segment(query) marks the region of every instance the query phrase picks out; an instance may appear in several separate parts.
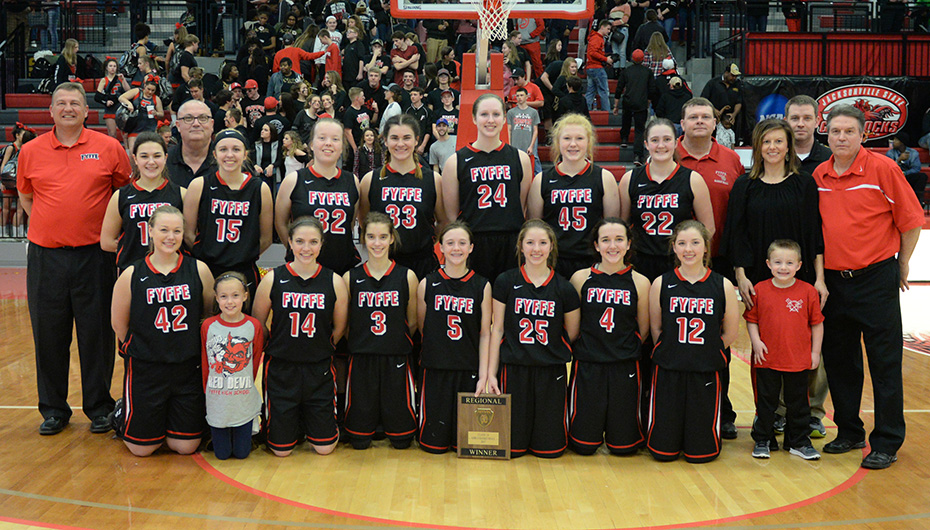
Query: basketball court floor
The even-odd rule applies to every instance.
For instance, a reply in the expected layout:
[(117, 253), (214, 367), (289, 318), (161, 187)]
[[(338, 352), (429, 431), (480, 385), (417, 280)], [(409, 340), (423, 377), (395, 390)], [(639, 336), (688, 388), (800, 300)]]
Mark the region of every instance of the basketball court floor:
[[(223, 529), (296, 528), (355, 530), (378, 528), (603, 529), (752, 528), (927, 529), (930, 523), (930, 433), (930, 233), (925, 233), (912, 263), (913, 287), (901, 296), (905, 324), (904, 357), (905, 404), (908, 433), (897, 463), (886, 471), (865, 471), (858, 464), (868, 449), (808, 462), (779, 451), (769, 460), (752, 459), (749, 432), (753, 409), (748, 365), (749, 341), (744, 329), (734, 349), (731, 396), (738, 413), (739, 439), (725, 442), (720, 459), (708, 464), (658, 463), (645, 453), (617, 458), (604, 452), (584, 458), (570, 452), (555, 461), (526, 457), (506, 462), (458, 459), (453, 455), (429, 455), (414, 448), (396, 451), (383, 441), (362, 452), (341, 444), (332, 456), (319, 457), (305, 445), (283, 460), (260, 448), (244, 461), (217, 461), (209, 451), (187, 457), (160, 451), (150, 458), (134, 458), (114, 436), (89, 434), (89, 421), (76, 409), (70, 425), (58, 436), (42, 437), (36, 432), (41, 419), (36, 409), (35, 367), (23, 269), (0, 269), (0, 528), (116, 529), (209, 528)], [(871, 390), (867, 379), (861, 413), (868, 429), (873, 421)], [(71, 404), (81, 404), (76, 354), (72, 362)], [(813, 441), (818, 449), (836, 436), (828, 401), (827, 438)], [(112, 388), (119, 395), (122, 370), (118, 364)]]

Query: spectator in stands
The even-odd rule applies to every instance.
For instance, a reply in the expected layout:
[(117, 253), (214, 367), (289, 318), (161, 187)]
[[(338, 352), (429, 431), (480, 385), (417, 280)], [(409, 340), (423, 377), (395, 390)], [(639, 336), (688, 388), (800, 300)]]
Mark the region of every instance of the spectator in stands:
[[(431, 112), (426, 106), (423, 101), (424, 93), (422, 88), (418, 87), (413, 87), (410, 91), (410, 105), (404, 112), (411, 115), (417, 120), (421, 137), (417, 147), (417, 153), (420, 155), (428, 154), (427, 150), (432, 137), (431, 132)], [(382, 118), (382, 122), (387, 121)]]
[(506, 97), (512, 92), (515, 81), (515, 77), (512, 73), (516, 70), (524, 70), (522, 61), (520, 61), (517, 51), (517, 47), (508, 41), (501, 43), (501, 51), (504, 60), (503, 85), (503, 90)]
[(338, 28), (339, 24), (337, 17), (331, 15), (326, 17), (325, 24), (325, 28), (329, 33), (331, 41), (337, 45), (337, 47), (341, 45), (342, 40), (343, 36), (341, 32)]
[[(251, 131), (258, 119), (264, 116), (264, 100), (261, 96), (258, 83), (253, 78), (246, 81), (244, 88), (246, 93), (240, 102), (241, 109), (246, 120), (246, 126)], [(245, 136), (250, 139), (251, 134)]]
[[(346, 19), (346, 32), (350, 29), (354, 30), (356, 34), (358, 42), (361, 43), (363, 50), (368, 48), (370, 43), (370, 39), (362, 21), (358, 16), (354, 15)], [(346, 37), (339, 46), (344, 50), (346, 46)]]
[(140, 56), (137, 62), (137, 70), (130, 82), (130, 88), (141, 88), (144, 79), (151, 73), (155, 71), (155, 60), (150, 56)]
[(520, 47), (526, 52), (531, 63), (532, 71), (531, 80), (538, 76), (544, 71), (540, 43), (540, 37), (545, 29), (544, 22), (542, 18), (520, 18), (515, 20), (519, 32), (521, 37)]
[[(678, 42), (680, 46), (685, 46), (694, 40), (694, 8), (695, 0), (679, 0), (679, 7), (678, 25), (679, 29)], [(790, 3), (790, 0), (783, 2), (784, 5)]]
[(364, 64), (363, 59), (366, 54), (366, 49), (363, 43), (359, 38), (359, 34), (358, 29), (354, 27), (346, 28), (346, 36), (343, 43), (343, 62), (341, 76), (349, 83), (353, 84), (362, 80), (364, 73)]
[(321, 97), (321, 111), (318, 116), (321, 118), (332, 118), (341, 121), (345, 113), (340, 113), (335, 109), (332, 95), (328, 93), (324, 93)]
[(314, 94), (308, 98), (308, 100), (303, 109), (297, 112), (292, 128), (295, 131), (300, 135), (302, 141), (307, 144), (311, 136), (313, 127), (316, 123), (318, 119), (318, 114), (321, 108), (321, 99), (319, 95)]
[(281, 40), (284, 46), (281, 50), (275, 53), (273, 62), (272, 71), (277, 73), (280, 69), (280, 64), (282, 60), (286, 58), (291, 61), (291, 70), (299, 76), (304, 77), (300, 64), (301, 61), (312, 61), (318, 58), (325, 58), (326, 50), (314, 53), (307, 52), (296, 46), (295, 39), (290, 33), (286, 33)]
[(183, 83), (187, 83), (190, 79), (190, 69), (197, 66), (197, 62), (194, 56), (199, 47), (199, 38), (194, 35), (188, 35), (181, 44), (182, 48), (179, 54), (176, 67), (169, 72), (169, 81), (175, 91)]
[(342, 68), (342, 59), (338, 45), (331, 37), (329, 30), (323, 29), (318, 33), (317, 38), (324, 47), (326, 53), (325, 55), (324, 72), (323, 77), (330, 73), (335, 73), (341, 76)]
[[(0, 216), (0, 225), (3, 231), (3, 235), (21, 237), (25, 234), (22, 228), (25, 217), (23, 207), (15, 206), (16, 190), (16, 179), (15, 170), (12, 174), (4, 171), (2, 182), (3, 199), (2, 206), (2, 216)], [(18, 166), (18, 154), (24, 144), (36, 138), (36, 132), (22, 124), (17, 122), (13, 130), (13, 142), (4, 148), (0, 168), (6, 169), (7, 164), (13, 159), (14, 165)]]
[(335, 71), (327, 71), (323, 78), (319, 91), (321, 94), (326, 93), (331, 94), (333, 98), (334, 106), (339, 113), (343, 112), (348, 103), (348, 98), (340, 74)]
[[(356, 153), (355, 161), (353, 171), (354, 175), (365, 175), (369, 172), (384, 165), (384, 159), (381, 147), (381, 141), (377, 130), (371, 128), (364, 131), (362, 144)], [(383, 118), (382, 123), (388, 121)]]
[(419, 65), (420, 56), (417, 52), (416, 48), (408, 45), (405, 34), (400, 31), (395, 31), (392, 35), (393, 48), (390, 53), (392, 63), (394, 71), (394, 83), (401, 84), (403, 80), (403, 72), (410, 71), (416, 75)]
[(387, 102), (387, 106), (382, 113), (378, 130), (379, 135), (383, 135), (386, 122), (391, 116), (399, 115), (403, 113), (400, 102), (401, 98), (402, 90), (399, 86), (394, 83), (392, 83), (386, 87), (384, 94)]
[[(459, 112), (458, 108), (454, 105), (455, 99), (455, 95), (451, 89), (443, 92), (440, 97), (441, 104), (433, 111), (431, 119), (435, 124), (440, 120), (445, 120), (448, 126), (447, 136), (456, 137)], [(435, 139), (439, 137), (438, 130), (434, 124), (432, 130)]]
[(234, 107), (227, 112), (226, 116), (226, 120), (224, 124), (225, 128), (231, 128), (235, 129), (247, 139), (248, 130), (246, 127), (245, 120), (243, 117), (240, 109)]
[(629, 2), (631, 9), (629, 20), (629, 33), (630, 37), (627, 41), (627, 48), (626, 53), (628, 59), (631, 58), (633, 50), (638, 49), (633, 44), (634, 37), (637, 35), (639, 27), (643, 24), (646, 10), (651, 4), (651, 0), (645, 0), (643, 1), (635, 0)]
[(747, 20), (747, 30), (750, 32), (765, 32), (767, 28), (769, 0), (744, 0)]
[(886, 152), (886, 156), (894, 160), (903, 173), (908, 183), (913, 189), (920, 203), (924, 204), (924, 190), (926, 186), (928, 178), (926, 174), (921, 172), (921, 164), (918, 152), (914, 149), (906, 145), (909, 141), (909, 136), (904, 131), (899, 131), (893, 137), (891, 143), (891, 148)]
[[(83, 87), (75, 82), (57, 86), (52, 95), (50, 110), (55, 129), (22, 146), (18, 159), (17, 185), (20, 204), (30, 219), (27, 261), (27, 293), (35, 347), (39, 411), (44, 418), (39, 434), (52, 435), (61, 432), (69, 422), (71, 411), (68, 401), (69, 373), (73, 328), (77, 330), (80, 363), (83, 412), (91, 421), (90, 432), (103, 434), (111, 429), (108, 414), (113, 410), (114, 401), (110, 394), (115, 356), (114, 335), (108, 319), (116, 268), (113, 254), (104, 252), (99, 245), (100, 228), (112, 190), (127, 185), (132, 168), (125, 150), (117, 140), (83, 127), (89, 111)], [(75, 164), (67, 171), (61, 171), (70, 161), (90, 157), (93, 163)]]
[(211, 113), (215, 118), (219, 111), (219, 107), (205, 96), (203, 81), (197, 78), (192, 78), (189, 83), (180, 90), (176, 94), (171, 103), (171, 110), (176, 114), (181, 104), (191, 99), (203, 102), (210, 108)]
[(595, 111), (595, 96), (600, 100), (600, 110), (610, 111), (608, 84), (605, 64), (611, 61), (605, 53), (606, 36), (611, 32), (612, 23), (607, 19), (599, 21), (596, 31), (592, 33), (588, 40), (586, 55), (586, 68), (588, 83), (586, 97), (589, 109)]
[[(791, 98), (785, 105), (785, 118), (791, 127), (794, 135), (795, 151), (800, 161), (800, 168), (803, 173), (812, 175), (817, 166), (828, 160), (832, 153), (829, 148), (816, 140), (814, 133), (818, 126), (818, 105), (816, 100), (807, 95), (801, 95)], [(812, 402), (812, 410), (817, 413), (817, 405)]]
[(241, 102), (243, 98), (243, 88), (241, 84), (237, 82), (233, 82), (230, 86), (230, 90), (232, 94), (232, 100), (236, 107), (240, 106)]
[(414, 47), (420, 58), (416, 67), (417, 81), (419, 81), (419, 76), (423, 74), (426, 63), (425, 59), (426, 53), (418, 35), (414, 31), (405, 32), (405, 39), (408, 47)]
[(541, 171), (541, 166), (537, 151), (538, 139), (538, 127), (541, 122), (538, 111), (527, 104), (528, 92), (525, 87), (521, 86), (515, 89), (514, 94), (516, 105), (507, 112), (508, 135), (510, 145), (528, 154), (534, 162), (534, 173)]
[(260, 45), (266, 54), (274, 54), (277, 48), (277, 38), (273, 26), (269, 23), (270, 17), (270, 12), (265, 5), (261, 7), (256, 16), (256, 23), (251, 26), (251, 31), (254, 31), (256, 38), (260, 41)]
[[(561, 69), (552, 84), (553, 104), (552, 102), (553, 112), (552, 120), (557, 121), (560, 117), (566, 113), (562, 104), (562, 100), (568, 98), (569, 92), (567, 88), (567, 81), (570, 76), (577, 76), (578, 70), (578, 61), (573, 58), (568, 58), (562, 62)], [(589, 115), (586, 103), (585, 115)]]
[(285, 57), (281, 59), (279, 71), (273, 73), (269, 81), (268, 88), (265, 96), (280, 98), (282, 92), (290, 93), (291, 87), (303, 81), (301, 76), (292, 70), (292, 59)]
[(658, 20), (656, 11), (653, 9), (646, 10), (646, 23), (642, 24), (637, 30), (633, 38), (633, 50), (638, 49), (645, 50), (648, 46), (651, 39), (654, 33), (659, 32), (666, 44), (670, 39), (663, 26)]
[(55, 63), (53, 73), (54, 84), (56, 87), (62, 83), (75, 81), (77, 78), (77, 64), (79, 45), (77, 40), (68, 38), (66, 41), (61, 53)]
[[(405, 72), (403, 76), (401, 88), (402, 90), (400, 103), (403, 110), (405, 112), (409, 109), (411, 104), (410, 93), (412, 89), (416, 86), (416, 75), (411, 72)], [(383, 115), (381, 120), (383, 122)]]
[(580, 114), (590, 119), (590, 115), (582, 89), (583, 85), (581, 78), (575, 75), (570, 75), (566, 80), (565, 87), (566, 85), (567, 97), (559, 98), (559, 108), (562, 113), (561, 116), (570, 113)]
[(457, 105), (459, 100), (460, 94), (457, 90), (451, 88), (451, 75), (448, 69), (442, 68), (437, 72), (437, 88), (431, 91), (427, 95), (427, 105), (433, 110), (437, 110), (443, 106), (442, 98), (442, 94), (448, 91), (453, 95), (453, 104)]
[(684, 103), (693, 98), (693, 93), (679, 76), (673, 76), (669, 81), (669, 86), (668, 90), (660, 91), (661, 94), (658, 102), (655, 106), (655, 112), (656, 116), (670, 120), (675, 126), (676, 137), (680, 137), (682, 133), (681, 120), (681, 110)]
[[(701, 96), (711, 102), (717, 111), (722, 111), (724, 107), (729, 106), (733, 113), (733, 124), (740, 124), (739, 118), (743, 106), (743, 102), (740, 79), (741, 72), (735, 63), (730, 63), (725, 70), (722, 76), (712, 79), (705, 85)], [(736, 127), (736, 140), (739, 141), (740, 137), (738, 126)]]
[(930, 108), (928, 108), (924, 115), (922, 119), (921, 128), (921, 137), (918, 141), (919, 146), (925, 149), (930, 149)]
[[(176, 123), (180, 138), (180, 144), (168, 148), (166, 168), (169, 180), (173, 183), (186, 189), (194, 178), (212, 174), (217, 171), (217, 164), (210, 150), (210, 146), (215, 126), (209, 107), (202, 101), (190, 100), (179, 106)], [(234, 107), (226, 112), (226, 120), (238, 113), (241, 120), (241, 113)]]
[(541, 108), (544, 104), (544, 99), (541, 91), (537, 85), (529, 80), (528, 74), (519, 68), (513, 72), (515, 84), (513, 89), (510, 94), (510, 101), (516, 101), (515, 95), (518, 88), (525, 88), (528, 94), (527, 104), (535, 109)]
[(249, 158), (255, 162), (254, 174), (260, 176), (272, 191), (276, 192), (282, 175), (284, 157), (279, 134), (273, 123), (267, 122), (260, 126), (258, 135)]
[(345, 138), (351, 149), (349, 159), (350, 163), (354, 163), (355, 156), (362, 141), (364, 131), (370, 128), (373, 124), (377, 122), (378, 110), (377, 105), (372, 112), (363, 106), (365, 102), (365, 95), (363, 89), (354, 86), (348, 93), (351, 104), (346, 110), (343, 116), (342, 122), (345, 128)]
[(105, 76), (99, 79), (96, 92), (94, 96), (95, 101), (104, 105), (105, 110), (103, 115), (107, 128), (108, 134), (114, 138), (118, 138), (118, 130), (115, 119), (115, 112), (119, 105), (118, 96), (131, 88), (129, 84), (122, 73), (118, 72), (118, 63), (116, 59), (108, 58), (104, 64)]
[(436, 135), (436, 141), (430, 146), (429, 157), (428, 161), (432, 168), (435, 174), (441, 174), (442, 168), (447, 160), (455, 153), (457, 137), (454, 135), (449, 135), (450, 125), (446, 118), (441, 118), (433, 125), (433, 130)]
[(284, 158), (282, 176), (298, 170), (311, 161), (305, 145), (296, 131), (292, 130), (285, 132), (281, 144)]
[(309, 99), (311, 91), (311, 86), (305, 79), (291, 87), (290, 93), (294, 100), (295, 105), (299, 109), (304, 107)]
[[(380, 72), (382, 77), (387, 75), (391, 68), (391, 61), (389, 55), (384, 53), (384, 49), (382, 41), (376, 39), (371, 42), (371, 54), (364, 57), (364, 70), (366, 77), (371, 68), (377, 68)], [(360, 85), (365, 82), (365, 77), (357, 84)], [(392, 79), (393, 75), (387, 77)]]
[[(364, 98), (364, 106), (368, 111), (370, 116), (377, 116), (379, 109), (383, 110), (387, 105), (383, 89), (381, 82), (382, 78), (382, 72), (380, 68), (376, 66), (369, 66), (366, 80), (358, 83), (357, 87), (363, 90)], [(378, 123), (378, 119), (373, 119), (373, 124)]]
[(532, 76), (534, 73), (539, 74), (539, 72), (534, 72), (532, 62), (529, 54), (521, 45), (523, 41), (523, 36), (520, 30), (513, 30), (508, 35), (508, 39), (507, 43), (515, 50), (519, 59), (519, 63), (518, 66), (526, 71), (529, 79), (533, 78)]
[(303, 31), (302, 27), (298, 25), (298, 19), (296, 14), (292, 13), (286, 13), (284, 22), (276, 26), (276, 34), (278, 42), (283, 42), (285, 36), (289, 36), (292, 42), (296, 40), (296, 39)]
[[(456, 91), (460, 90), (461, 72), (461, 64), (455, 60), (455, 54), (453, 48), (448, 46), (441, 50), (440, 60), (436, 62), (437, 72), (446, 69), (450, 75), (449, 85)], [(456, 99), (456, 104), (458, 104), (458, 99)]]
[(229, 90), (233, 83), (238, 81), (239, 73), (238, 66), (232, 62), (226, 62), (221, 69), (221, 76), (222, 87)]
[(477, 33), (477, 25), (473, 20), (459, 20), (456, 27), (456, 42), (454, 56), (460, 58), (476, 44), (477, 40), (476, 31)]
[(614, 68), (625, 69), (627, 60), (626, 47), (629, 37), (629, 22), (631, 10), (630, 4), (625, 0), (615, 0), (614, 5), (609, 12), (608, 17), (612, 25), (612, 29), (609, 37), (610, 47), (612, 54), (616, 55), (618, 60), (613, 64)]
[(233, 100), (233, 96), (231, 91), (224, 89), (219, 91), (212, 101), (217, 108), (213, 114), (214, 120), (214, 124), (225, 124), (225, 116), (228, 110), (236, 106), (238, 104)]
[(670, 39), (673, 33), (679, 9), (677, 0), (659, 0), (655, 6), (658, 20), (662, 25), (665, 31), (666, 36)]
[(264, 103), (265, 115), (257, 120), (254, 125), (252, 131), (255, 136), (253, 141), (257, 142), (261, 131), (261, 127), (266, 124), (271, 124), (277, 133), (276, 137), (280, 139), (284, 132), (291, 129), (291, 123), (284, 115), (279, 112), (279, 103), (277, 99), (273, 97), (266, 97)]
[(450, 21), (442, 19), (425, 19), (423, 23), (426, 33), (427, 42), (426, 51), (426, 63), (433, 63), (439, 60), (440, 54), (442, 49), (448, 46), (450, 29), (452, 25)]
[(732, 149), (735, 144), (735, 133), (733, 129), (733, 115), (728, 105), (721, 110), (717, 112), (717, 125), (715, 133), (715, 137), (719, 145)]
[(644, 55), (641, 50), (634, 50), (632, 57), (632, 63), (623, 70), (618, 78), (613, 111), (615, 115), (619, 113), (622, 105), (622, 123), (620, 132), (622, 145), (626, 146), (628, 141), (631, 122), (634, 129), (633, 154), (634, 153), (634, 166), (642, 166), (645, 160), (644, 153), (644, 136), (646, 120), (648, 116), (649, 100), (657, 100), (658, 90), (653, 73), (642, 64)]
[(643, 64), (652, 72), (654, 76), (658, 77), (667, 69), (664, 64), (666, 60), (672, 61), (672, 68), (677, 68), (677, 64), (674, 57), (661, 34), (654, 32), (651, 37), (648, 45), (644, 52), (644, 59)]
[(256, 80), (258, 92), (264, 95), (267, 91), (270, 67), (267, 56), (263, 50), (258, 44), (251, 45), (251, 50), (247, 56), (240, 62), (238, 66), (240, 73), (240, 81), (246, 80), (244, 84), (248, 84), (247, 80)]
[(182, 44), (189, 34), (183, 25), (177, 24), (174, 31), (172, 40), (168, 45), (165, 58), (165, 67), (169, 74), (177, 65), (179, 54), (183, 48)]

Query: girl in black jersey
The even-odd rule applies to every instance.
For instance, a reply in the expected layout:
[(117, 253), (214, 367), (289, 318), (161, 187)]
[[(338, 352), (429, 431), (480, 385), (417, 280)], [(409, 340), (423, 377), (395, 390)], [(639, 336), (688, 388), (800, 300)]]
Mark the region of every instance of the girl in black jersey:
[(652, 352), (653, 368), (647, 447), (657, 460), (675, 460), (682, 452), (687, 462), (700, 463), (714, 460), (720, 453), (720, 370), (728, 365), (724, 351), (736, 338), (739, 325), (739, 310), (734, 287), (730, 281), (708, 268), (711, 234), (699, 221), (687, 220), (674, 227), (671, 241), (677, 267), (656, 279), (650, 289), (650, 328), (656, 345)]
[(388, 156), (387, 162), (378, 170), (368, 172), (362, 179), (360, 186), (359, 218), (363, 218), (370, 211), (377, 211), (389, 215), (400, 236), (401, 246), (393, 257), (397, 262), (413, 270), (420, 279), (438, 268), (438, 261), (433, 250), (436, 220), (442, 223), (443, 217), (440, 178), (428, 166), (424, 167), (418, 161), (416, 150), (420, 136), (418, 121), (410, 113), (390, 117), (385, 123), (384, 134)]
[(347, 336), (350, 349), (345, 430), (354, 449), (367, 449), (379, 423), (393, 446), (398, 449), (409, 447), (416, 431), (413, 368), (410, 364), (411, 338), (416, 329), (417, 304), (416, 299), (417, 279), (413, 272), (390, 259), (390, 251), (399, 244), (397, 232), (390, 218), (382, 213), (370, 212), (361, 227), (361, 233), (369, 258), (364, 264), (349, 271), (344, 276), (349, 292), (349, 319)]
[(205, 263), (179, 253), (184, 237), (184, 216), (174, 206), (160, 206), (148, 218), (150, 254), (126, 268), (114, 286), (111, 315), (112, 326), (121, 343), (120, 350), (125, 365), (123, 405), (116, 418), (117, 432), (134, 456), (149, 456), (164, 443), (179, 454), (191, 454), (198, 449), (205, 426), (205, 406), (201, 369), (200, 319), (213, 300), (213, 278)]
[[(473, 249), (471, 229), (462, 221), (454, 221), (445, 227), (440, 235), (440, 248), (444, 257), (444, 267), (427, 275), (419, 284), (417, 292), (418, 327), (422, 330), (423, 342), (420, 364), (423, 370), (421, 375), (418, 443), (422, 450), (433, 453), (443, 453), (456, 446), (457, 407), (456, 398), (458, 392), (473, 392), (477, 396), (486, 391), (488, 380), (488, 356), (492, 307), (491, 286), (486, 280), (468, 268), (468, 259)], [(496, 385), (491, 392), (500, 393)]]
[(99, 79), (94, 97), (95, 101), (104, 105), (104, 112), (103, 117), (107, 128), (107, 132), (111, 137), (119, 138), (119, 131), (115, 119), (115, 114), (118, 104), (118, 96), (131, 89), (129, 82), (125, 79), (124, 75), (120, 73), (117, 59), (113, 58), (108, 58), (104, 63), (104, 71), (105, 75)]
[(134, 88), (125, 92), (118, 97), (119, 103), (133, 112), (134, 109), (138, 111), (134, 129), (127, 131), (127, 149), (132, 153), (135, 139), (141, 132), (156, 132), (158, 120), (164, 116), (163, 103), (157, 94), (158, 88), (158, 76), (150, 75), (144, 80), (142, 88)]
[(569, 445), (579, 454), (592, 455), (604, 440), (611, 454), (634, 453), (645, 441), (640, 417), (641, 373), (639, 367), (643, 339), (649, 331), (649, 280), (634, 270), (628, 260), (631, 243), (629, 225), (617, 217), (608, 217), (593, 226), (594, 249), (601, 258), (594, 266), (579, 270), (572, 276), (571, 281), (581, 299), (581, 327), (579, 339), (574, 342), (574, 359), (569, 390)]
[(493, 321), (489, 351), (489, 375), (488, 388), (493, 392), (512, 393), (512, 415), (511, 456), (520, 456), (529, 452), (540, 457), (552, 458), (560, 456), (567, 446), (566, 363), (571, 362), (572, 352), (569, 343), (577, 337), (579, 331), (580, 313), (578, 296), (570, 282), (553, 271), (557, 256), (557, 245), (554, 230), (542, 220), (532, 219), (525, 223), (518, 236), (519, 267), (505, 272), (495, 281), (493, 291)]
[(335, 412), (335, 376), (332, 364), (335, 344), (346, 330), (348, 292), (342, 277), (318, 263), (317, 259), (324, 244), (323, 224), (314, 217), (302, 217), (289, 224), (288, 243), (295, 253), (294, 260), (269, 272), (263, 277), (256, 296), (253, 316), (264, 323), (270, 311), (272, 315), (270, 338), (265, 349), (264, 382), (266, 419), (268, 423), (268, 446), (276, 456), (288, 456), (297, 445), (301, 436), (305, 436), (317, 454), (330, 454), (335, 449), (338, 439)]
[(524, 211), (532, 177), (532, 166), (527, 154), (501, 141), (500, 135), (506, 123), (506, 111), (504, 101), (496, 94), (486, 93), (476, 99), (472, 109), (473, 119), (478, 131), (476, 140), (458, 151), (445, 162), (442, 173), (442, 194), (445, 210), (450, 220), (460, 219), (470, 225), (475, 233), (475, 248), (471, 258), (472, 269), (493, 283), (499, 274), (517, 265), (513, 251), (519, 230), (524, 221)]
[(243, 171), (247, 150), (247, 140), (235, 129), (224, 129), (214, 137), (214, 155), (218, 165), (217, 173), (193, 179), (184, 198), (184, 212), (186, 224), (186, 240), (191, 246), (193, 255), (206, 262), (215, 275), (225, 271), (242, 272), (248, 280), (249, 294), (252, 301), (260, 278), (255, 263), (259, 257), (272, 243), (273, 203), (270, 188), (261, 179)]
[(676, 140), (674, 125), (665, 118), (654, 118), (646, 125), (645, 142), (649, 155), (649, 163), (625, 174), (620, 182), (621, 217), (632, 225), (635, 243), (633, 261), (635, 269), (651, 281), (672, 267), (668, 241), (674, 227), (684, 219), (698, 219), (712, 235), (714, 231), (713, 211), (707, 186), (701, 175), (681, 166), (675, 158)]
[(596, 140), (596, 135), (590, 120), (578, 114), (570, 113), (557, 121), (551, 133), (550, 147), (553, 154), (554, 167), (538, 174), (531, 186), (528, 199), (527, 214), (529, 218), (541, 218), (551, 226), (557, 235), (559, 254), (559, 259), (556, 265), (557, 272), (569, 279), (578, 269), (590, 267), (596, 260), (590, 246), (593, 224), (600, 219), (619, 215), (620, 203), (616, 181), (611, 173), (593, 163)]
[(104, 251), (117, 253), (117, 267), (122, 271), (148, 253), (148, 218), (158, 206), (169, 205), (179, 209), (183, 208), (183, 198), (187, 189), (179, 187), (168, 180), (166, 171), (167, 149), (163, 139), (156, 133), (147, 132), (139, 135), (136, 139), (133, 149), (133, 156), (136, 169), (135, 178), (127, 185), (114, 192), (108, 204), (101, 230), (100, 245)]
[[(275, 204), (275, 227), (281, 241), (287, 241), (288, 222), (303, 216), (317, 217), (323, 225), (326, 241), (319, 257), (320, 263), (341, 275), (359, 263), (360, 258), (353, 239), (353, 231), (359, 194), (357, 176), (339, 168), (339, 161), (343, 154), (344, 128), (340, 122), (330, 118), (321, 118), (315, 124), (308, 146), (313, 154), (313, 160), (309, 167), (286, 175), (278, 191)], [(288, 249), (288, 260), (291, 255)]]

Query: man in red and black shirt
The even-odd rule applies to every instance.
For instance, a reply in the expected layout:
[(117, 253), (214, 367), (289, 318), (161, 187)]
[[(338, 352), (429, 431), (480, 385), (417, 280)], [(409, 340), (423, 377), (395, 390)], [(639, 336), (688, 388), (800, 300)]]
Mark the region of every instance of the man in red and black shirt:
[(865, 121), (862, 111), (847, 105), (837, 105), (830, 109), (827, 120), (828, 144), (834, 155), (815, 170), (825, 247), (824, 256), (825, 280), (829, 293), (823, 312), (825, 317), (822, 355), (835, 411), (834, 420), (838, 427), (837, 438), (823, 447), (826, 453), (843, 453), (866, 446), (865, 431), (859, 413), (863, 381), (862, 342), (866, 350), (874, 395), (875, 425), (869, 437), (870, 453), (860, 464), (868, 469), (884, 469), (894, 463), (905, 436), (902, 375), (902, 322), (898, 289), (908, 289), (909, 260), (916, 246), (924, 220), (923, 211), (900, 169), (893, 160), (862, 147)]
[(20, 153), (17, 180), (20, 202), (30, 219), (27, 265), (27, 294), (35, 347), (39, 409), (44, 419), (38, 432), (44, 435), (58, 434), (68, 424), (72, 411), (67, 401), (72, 327), (76, 329), (80, 362), (83, 412), (91, 421), (90, 432), (104, 433), (110, 430), (108, 415), (115, 405), (110, 390), (115, 358), (114, 335), (108, 318), (116, 272), (114, 256), (100, 248), (101, 225), (112, 191), (128, 183), (131, 168), (127, 153), (116, 139), (83, 127), (88, 111), (84, 88), (78, 83), (63, 83), (54, 90), (50, 109), (54, 124), (53, 130), (24, 145)]

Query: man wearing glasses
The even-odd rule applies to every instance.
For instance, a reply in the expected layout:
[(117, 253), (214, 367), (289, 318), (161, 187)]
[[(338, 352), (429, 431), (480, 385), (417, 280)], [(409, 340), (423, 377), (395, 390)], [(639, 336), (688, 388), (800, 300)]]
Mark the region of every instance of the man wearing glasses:
[(194, 178), (204, 176), (217, 171), (217, 165), (213, 156), (210, 152), (210, 146), (214, 129), (214, 123), (210, 109), (204, 102), (192, 99), (182, 104), (177, 113), (177, 126), (181, 139), (180, 143), (169, 148), (167, 166), (170, 181), (186, 189)]

